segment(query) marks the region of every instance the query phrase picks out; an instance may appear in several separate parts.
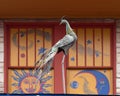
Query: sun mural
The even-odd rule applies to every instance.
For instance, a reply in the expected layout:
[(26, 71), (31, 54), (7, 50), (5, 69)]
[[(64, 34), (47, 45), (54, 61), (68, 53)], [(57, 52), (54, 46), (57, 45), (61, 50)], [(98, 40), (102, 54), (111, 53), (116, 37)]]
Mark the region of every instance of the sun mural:
[(20, 73), (16, 70), (13, 71), (14, 76), (12, 76), (12, 77), (15, 82), (12, 83), (12, 86), (15, 87), (15, 90), (11, 93), (15, 94), (15, 93), (19, 94), (26, 93), (24, 94), (35, 93), (49, 93), (51, 92), (47, 90), (47, 88), (52, 86), (52, 84), (45, 83), (52, 78), (52, 76), (48, 76), (40, 78), (37, 83), (37, 73), (33, 73), (32, 70), (29, 70), (27, 73), (25, 70), (21, 70), (21, 73)]

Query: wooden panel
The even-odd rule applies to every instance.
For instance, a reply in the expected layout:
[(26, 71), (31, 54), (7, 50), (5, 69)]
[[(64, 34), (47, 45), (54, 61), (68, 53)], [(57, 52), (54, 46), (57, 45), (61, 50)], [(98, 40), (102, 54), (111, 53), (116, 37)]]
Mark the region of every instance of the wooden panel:
[(117, 65), (119, 63), (120, 65), (120, 54), (117, 54)]
[(4, 50), (4, 43), (0, 43), (0, 52), (3, 52)]
[(41, 28), (37, 28), (36, 31), (36, 61), (40, 59), (41, 54), (43, 53), (43, 48), (44, 50), (43, 45), (43, 29)]
[[(69, 50), (69, 66), (76, 66), (76, 62), (77, 64), (76, 59), (76, 42)], [(76, 32), (75, 28), (73, 31), (76, 33)]]
[(120, 33), (117, 33), (116, 36), (116, 42), (119, 42), (120, 44)]
[(3, 73), (3, 69), (5, 68), (1, 67), (0, 68), (0, 74)]
[(4, 73), (0, 73), (0, 82), (4, 82)]
[(116, 69), (116, 75), (119, 79), (120, 77), (120, 64), (117, 64)]
[(35, 30), (33, 29), (28, 29), (28, 46), (27, 44), (28, 50), (27, 48), (28, 52), (28, 66), (34, 66), (35, 62)]
[(3, 82), (0, 82), (0, 93), (4, 93), (4, 86)]
[(0, 62), (4, 62), (4, 53), (2, 52), (0, 52)]
[(116, 48), (117, 52), (115, 53), (120, 54), (120, 48)]
[(94, 52), (95, 60), (95, 66), (102, 66), (102, 46), (101, 33), (101, 29), (99, 28), (95, 28), (94, 31), (94, 42), (95, 46), (94, 44), (95, 48)]
[(37, 78), (37, 75), (35, 74), (33, 74), (32, 70), (9, 70), (8, 81), (8, 93), (14, 93), (12, 94), (16, 93), (21, 94), (26, 93), (26, 94), (30, 93), (34, 94), (32, 93), (53, 93), (54, 91), (54, 78), (53, 74), (54, 74), (53, 70), (49, 72), (50, 73), (40, 79), (39, 82), (36, 82)]
[(10, 29), (10, 66), (18, 66), (18, 29)]
[(3, 37), (4, 35), (4, 33), (3, 28), (0, 28), (0, 36)]
[(86, 66), (93, 66), (93, 29), (91, 28), (87, 28), (86, 31)]
[(84, 33), (84, 29), (83, 28), (79, 28), (78, 31), (78, 66), (85, 66), (85, 44), (84, 41), (85, 43)]
[(50, 28), (45, 28), (44, 31), (44, 48), (48, 50), (49, 49), (51, 48), (52, 44), (52, 29)]
[(116, 95), (120, 95), (120, 88), (116, 88)]
[(26, 66), (26, 57), (27, 59), (26, 50), (27, 50), (26, 43), (26, 36), (27, 38), (26, 33), (27, 30), (25, 29), (20, 29), (19, 32), (20, 30), (19, 35), (19, 65), (22, 66)]
[(120, 48), (120, 43), (116, 43), (116, 47), (119, 48)]
[(70, 94), (100, 94), (98, 95), (102, 94), (106, 95), (111, 94), (113, 94), (113, 79), (112, 75), (113, 75), (111, 70), (67, 70), (67, 93)]
[(110, 47), (111, 49), (110, 42), (110, 31), (112, 31), (108, 28), (104, 28), (103, 31), (103, 66), (110, 66), (111, 65), (110, 62)]
[(120, 78), (117, 78), (116, 81), (116, 87), (119, 88), (120, 88)]
[(4, 63), (2, 62), (0, 62), (0, 68), (3, 68), (4, 67)]
[(0, 37), (0, 43), (4, 42), (4, 38), (2, 37)]
[(117, 34), (118, 33), (120, 32), (120, 27), (117, 27), (116, 30)]

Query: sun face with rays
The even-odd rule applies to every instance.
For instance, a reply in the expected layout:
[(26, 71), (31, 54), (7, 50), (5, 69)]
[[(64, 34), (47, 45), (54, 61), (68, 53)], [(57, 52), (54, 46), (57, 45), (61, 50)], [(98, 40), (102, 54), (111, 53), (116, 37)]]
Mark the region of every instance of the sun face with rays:
[(52, 77), (53, 76), (47, 76), (43, 78), (43, 77), (38, 80), (38, 82), (36, 82), (37, 80), (37, 73), (34, 73), (34, 75), (30, 69), (29, 72), (25, 72), (25, 70), (21, 70), (21, 72), (20, 74), (19, 72), (15, 70), (13, 71), (14, 73), (16, 75), (11, 77), (17, 82), (12, 83), (12, 87), (13, 86), (17, 89), (12, 92), (13, 93), (18, 93), (16, 94), (27, 93), (25, 94), (34, 93), (49, 93), (49, 91), (45, 89), (48, 87), (49, 87), (53, 86), (50, 84), (46, 84), (46, 81), (50, 80)]

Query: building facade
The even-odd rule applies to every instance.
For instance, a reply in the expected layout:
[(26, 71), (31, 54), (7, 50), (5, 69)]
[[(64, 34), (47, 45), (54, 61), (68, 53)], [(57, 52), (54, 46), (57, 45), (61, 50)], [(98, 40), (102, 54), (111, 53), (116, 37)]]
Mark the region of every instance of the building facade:
[[(35, 85), (36, 75), (32, 73), (34, 67), (34, 63), (39, 59), (42, 53), (50, 48), (60, 39), (65, 35), (65, 29), (64, 25), (60, 26), (57, 21), (50, 21), (49, 23), (44, 21), (33, 22), (25, 21), (19, 22), (19, 20), (16, 22), (11, 22), (7, 21), (1, 22), (0, 32), (1, 34), (0, 38), (1, 42), (0, 41), (1, 46), (0, 53), (1, 58), (0, 65), (1, 63), (0, 70), (0, 76), (1, 76), (0, 80), (1, 88), (0, 86), (1, 93), (39, 93), (43, 92), (44, 93), (63, 93), (62, 79), (61, 74), (61, 63), (62, 53), (56, 55), (51, 72), (47, 76), (43, 78), (43, 83), (41, 80), (35, 89)], [(83, 20), (82, 24), (79, 19), (76, 23), (74, 20), (70, 20), (70, 24), (76, 33), (78, 37), (76, 44), (69, 50), (69, 54), (66, 58), (65, 63), (66, 87), (67, 93), (76, 94), (119, 94), (119, 50), (119, 20), (100, 20), (94, 19), (96, 20)], [(103, 91), (102, 86), (104, 89)]]
[(59, 25), (61, 17), (65, 15), (70, 24), (74, 31), (77, 35), (78, 39), (74, 46), (70, 49), (68, 54), (65, 59), (65, 88), (67, 94), (103, 94), (107, 95), (114, 94), (120, 94), (120, 32), (120, 6), (119, 8), (120, 1), (100, 0), (89, 0), (79, 1), (81, 0), (75, 2), (68, 0), (52, 0), (49, 2), (46, 0), (36, 0), (36, 2), (32, 0), (19, 1), (13, 0), (9, 1), (5, 0), (0, 2), (0, 49), (0, 93), (11, 93), (15, 94), (32, 93), (63, 93), (63, 86), (61, 65), (61, 61), (63, 56), (62, 52), (56, 55), (50, 72), (39, 80), (39, 82), (35, 82), (37, 79), (37, 73), (33, 71), (35, 62), (39, 59), (44, 52), (48, 50), (60, 39), (66, 34), (65, 25)]

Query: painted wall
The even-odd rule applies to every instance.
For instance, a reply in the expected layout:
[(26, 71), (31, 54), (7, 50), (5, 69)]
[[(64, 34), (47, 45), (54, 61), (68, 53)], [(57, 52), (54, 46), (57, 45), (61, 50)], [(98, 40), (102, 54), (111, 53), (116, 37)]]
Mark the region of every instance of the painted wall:
[[(117, 75), (116, 82), (116, 94), (120, 94), (120, 20), (117, 20), (117, 24), (116, 29), (117, 33), (116, 31), (116, 58), (117, 56), (116, 61), (117, 65), (116, 68), (117, 66), (116, 71), (117, 71), (116, 74)], [(3, 27), (4, 29), (3, 24), (3, 23), (1, 20), (0, 25), (0, 93), (3, 93), (4, 91), (4, 53), (3, 55), (4, 51), (4, 42), (3, 44), (4, 40), (4, 32)]]

